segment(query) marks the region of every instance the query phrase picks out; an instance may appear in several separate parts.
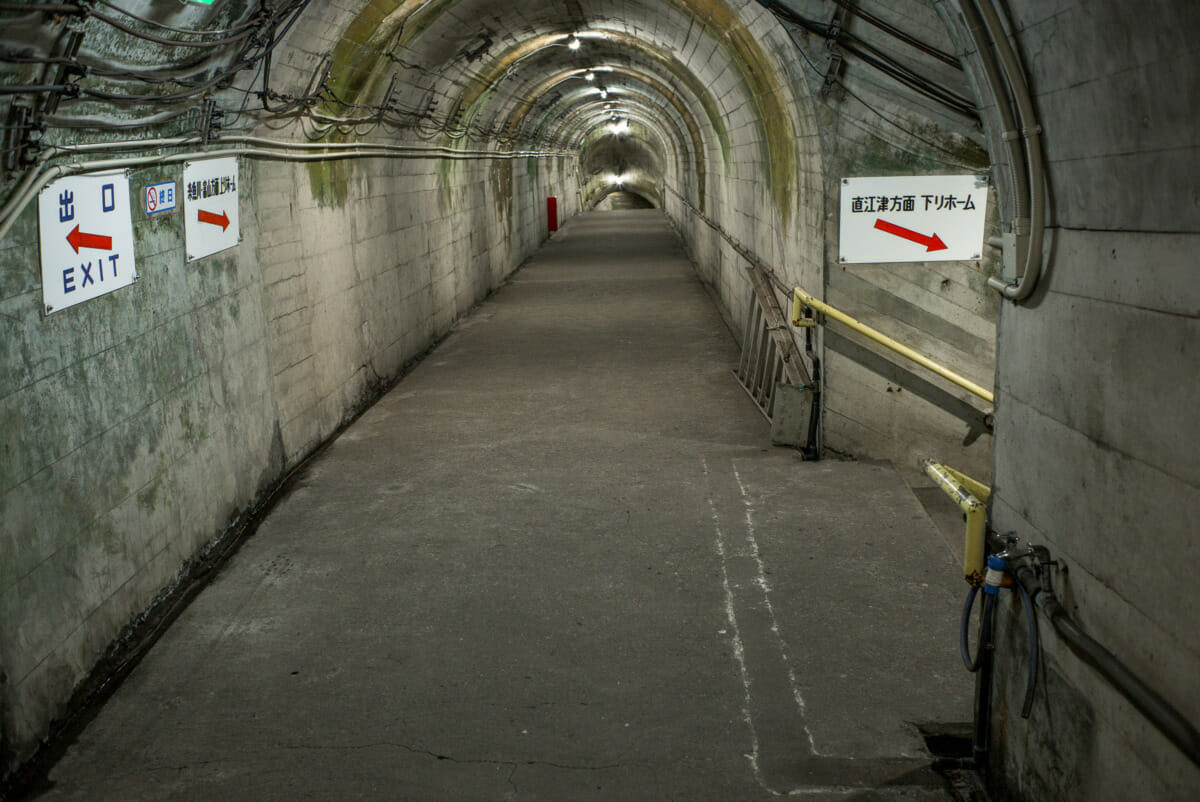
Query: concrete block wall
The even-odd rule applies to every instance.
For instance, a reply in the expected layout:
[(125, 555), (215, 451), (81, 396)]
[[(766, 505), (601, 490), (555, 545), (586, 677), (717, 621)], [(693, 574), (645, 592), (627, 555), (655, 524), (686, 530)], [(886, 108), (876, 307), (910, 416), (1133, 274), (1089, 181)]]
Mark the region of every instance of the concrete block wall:
[[(1080, 624), (1196, 725), (1200, 725), (1200, 635), (1193, 569), (1200, 559), (1200, 466), (1195, 443), (1200, 427), (1200, 286), (1195, 267), (1200, 238), (1200, 209), (1192, 176), (1200, 160), (1193, 99), (1200, 94), (1193, 33), (1200, 29), (1200, 6), (1183, 0), (1159, 4), (1153, 15), (1120, 0), (1098, 0), (1087, 5), (1013, 0), (1012, 25), (1029, 74), (1045, 142), (1051, 203), (1045, 277), (1029, 303), (1001, 307), (993, 522), (995, 528), (1047, 546), (1060, 564), (1055, 588)], [(1200, 798), (1200, 771), (1045, 626), (1045, 681), (1028, 721), (1015, 715), (1024, 691), (1025, 623), (1017, 607), (1005, 605), (994, 708), (992, 770), (1002, 799), (1193, 800)]]
[[(282, 437), (286, 452), (302, 454), (329, 435), (355, 400), (395, 372), (497, 285), (546, 236), (545, 196), (557, 194), (568, 215), (576, 193), (570, 169), (547, 161), (531, 174), (526, 160), (488, 162), (416, 159), (372, 161), (345, 172), (294, 165), (259, 165), (264, 188), (258, 208), (259, 220), (274, 225), (270, 246), (260, 248), (275, 390), (279, 397)], [(516, 197), (495, 203), (496, 173), (506, 173)], [(333, 183), (343, 185), (347, 200), (333, 207), (321, 205)]]
[[(837, 82), (826, 95), (821, 93), (831, 56), (824, 39), (792, 26), (793, 39), (803, 51), (800, 79), (808, 85), (819, 123), (824, 184), (824, 276), (808, 289), (847, 313), (987, 388), (994, 384), (997, 299), (985, 280), (999, 271), (999, 252), (986, 248), (980, 262), (841, 264), (839, 256), (841, 180), (846, 177), (988, 173), (989, 164), (983, 133), (972, 121), (922, 97), (849, 54), (839, 68)], [(929, 484), (920, 466), (926, 457), (945, 462), (985, 482), (991, 478), (991, 441), (983, 421), (989, 405), (953, 385), (836, 324), (822, 330), (824, 444), (829, 448), (856, 456), (889, 459), (915, 487)], [(901, 43), (851, 14), (844, 21), (850, 33), (967, 98), (974, 95), (966, 74)], [(870, 10), (921, 41), (952, 54), (957, 43), (933, 7), (923, 0), (907, 0)], [(815, 0), (789, 0), (788, 6), (805, 18), (828, 22), (828, 4)], [(999, 233), (995, 192), (989, 194), (989, 233)]]
[[(0, 251), (0, 319), (6, 351), (0, 381), (0, 418), (4, 434), (0, 488), (0, 656), (5, 770), (29, 754), (79, 682), (122, 629), (144, 611), (189, 560), (268, 484), (283, 466), (274, 401), (268, 386), (268, 347), (255, 254), (257, 230), (247, 225), (240, 248), (184, 265), (180, 214), (156, 220), (134, 210), (138, 281), (135, 285), (43, 318), (35, 207), (30, 205)], [(180, 177), (177, 168), (134, 171), (132, 186)], [(253, 178), (244, 175), (242, 191), (253, 192)]]
[[(702, 279), (712, 287), (736, 336), (740, 339), (752, 295), (746, 260), (736, 250), (731, 240), (758, 256), (785, 285), (813, 286), (821, 281), (823, 213), (821, 205), (822, 170), (819, 135), (806, 88), (796, 71), (794, 47), (774, 17), (753, 1), (739, 6), (740, 17), (763, 58), (776, 72), (752, 88), (732, 70), (726, 70), (716, 80), (704, 82), (712, 91), (731, 145), (725, 153), (713, 141), (708, 148), (705, 198), (692, 197), (682, 186), (665, 194), (665, 207)], [(772, 94), (782, 115), (771, 118), (755, 100)], [(793, 162), (772, 165), (772, 146), (785, 146)], [(781, 206), (771, 181), (786, 182), (790, 188), (786, 206)], [(781, 303), (787, 306), (789, 301), (781, 291)], [(688, 203), (681, 201), (675, 192), (686, 196)]]
[[(422, 159), (343, 162), (337, 167), (241, 161), (242, 243), (234, 249), (185, 264), (180, 215), (153, 220), (134, 210), (139, 280), (135, 285), (43, 318), (35, 207), (28, 208), (0, 250), (0, 330), (5, 367), (0, 382), (0, 774), (30, 756), (81, 681), (118, 635), (174, 583), (187, 564), (315, 447), (521, 263), (546, 237), (545, 196), (558, 194), (563, 215), (574, 214), (574, 172), (567, 159), (471, 161)], [(178, 167), (133, 171), (131, 187), (180, 177)]]
[[(846, 66), (842, 77), (847, 89), (824, 100), (818, 96), (824, 75), (808, 64), (823, 65), (825, 42), (794, 28), (791, 33), (760, 6), (755, 9), (742, 10), (756, 38), (782, 77), (783, 99), (791, 119), (763, 121), (745, 86), (730, 84), (719, 97), (733, 146), (727, 156), (710, 149), (710, 189), (703, 208), (727, 238), (670, 195), (666, 205), (703, 277), (713, 285), (739, 337), (751, 294), (743, 259), (728, 241), (730, 237), (758, 255), (788, 287), (799, 285), (985, 386), (993, 385), (995, 319), (998, 302), (985, 282), (998, 271), (998, 254), (988, 252), (983, 262), (841, 266), (838, 261), (838, 209), (841, 177), (863, 175), (940, 174), (987, 170), (986, 152), (976, 141), (984, 138), (959, 119), (906, 96), (897, 97), (897, 86), (858, 67)], [(904, 362), (854, 334), (834, 327), (817, 340), (822, 363), (824, 443), (828, 448), (858, 456), (891, 460), (915, 486), (927, 484), (920, 465), (926, 456), (943, 460), (985, 481), (991, 477), (991, 442), (983, 423), (986, 405), (953, 385)], [(769, 137), (791, 137), (796, 147), (794, 202), (791, 209), (780, 209), (765, 178)], [(951, 51), (954, 46), (944, 24), (926, 3), (913, 0), (897, 11), (914, 33)], [(796, 0), (788, 5), (813, 19), (826, 17), (825, 3)], [(993, 228), (998, 225), (993, 194), (990, 214)], [(872, 37), (860, 22), (855, 34)], [(790, 308), (790, 298), (780, 291), (781, 304)], [(895, 48), (884, 36), (875, 45)], [(956, 76), (966, 92), (966, 77)]]

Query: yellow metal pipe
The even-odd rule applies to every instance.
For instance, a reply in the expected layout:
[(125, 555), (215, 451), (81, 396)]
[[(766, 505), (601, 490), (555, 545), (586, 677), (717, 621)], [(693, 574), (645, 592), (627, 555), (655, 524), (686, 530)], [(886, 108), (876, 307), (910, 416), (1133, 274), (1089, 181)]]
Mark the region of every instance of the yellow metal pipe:
[(982, 502), (986, 502), (990, 496), (990, 487), (948, 466), (939, 464), (939, 468), (948, 475), (962, 487)]
[(966, 526), (963, 569), (966, 581), (976, 586), (983, 585), (985, 574), (985, 544), (987, 513), (985, 502), (990, 494), (990, 488), (946, 466), (927, 460), (924, 465), (926, 474), (938, 484), (958, 505), (966, 514)]
[(984, 584), (986, 574), (985, 569), (985, 551), (987, 512), (982, 503), (972, 507), (966, 514), (966, 525), (964, 557), (963, 566), (965, 579), (969, 583), (978, 587)]
[(866, 325), (824, 302), (817, 299), (800, 288), (796, 288), (793, 303), (793, 324), (799, 326), (803, 325), (802, 307), (807, 306), (849, 327), (874, 341), (919, 364), (986, 401), (994, 405), (994, 394), (990, 391), (946, 368), (873, 328)]

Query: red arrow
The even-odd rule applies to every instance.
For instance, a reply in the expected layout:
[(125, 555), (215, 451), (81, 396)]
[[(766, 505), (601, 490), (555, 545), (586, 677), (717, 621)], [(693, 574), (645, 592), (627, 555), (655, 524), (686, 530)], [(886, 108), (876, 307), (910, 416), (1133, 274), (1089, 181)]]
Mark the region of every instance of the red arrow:
[(877, 219), (874, 226), (875, 228), (922, 245), (927, 246), (927, 252), (948, 249), (945, 244), (936, 233), (931, 236), (927, 236), (911, 230), (885, 221), (881, 219)]
[(78, 255), (80, 248), (86, 248), (104, 250), (112, 250), (112, 238), (108, 236), (98, 235), (83, 233), (79, 231), (79, 225), (75, 225), (77, 226), (65, 237)]
[(207, 223), (221, 226), (223, 232), (228, 226), (230, 221), (226, 213), (222, 212), (219, 216), (210, 212), (202, 210), (198, 210), (198, 220), (202, 223)]

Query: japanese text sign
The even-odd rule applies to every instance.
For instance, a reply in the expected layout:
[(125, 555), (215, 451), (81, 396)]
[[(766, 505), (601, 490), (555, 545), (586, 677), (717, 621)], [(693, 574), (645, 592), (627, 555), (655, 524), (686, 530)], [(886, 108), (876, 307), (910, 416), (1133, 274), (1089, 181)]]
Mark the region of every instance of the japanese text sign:
[(189, 162), (184, 165), (182, 190), (185, 214), (185, 246), (187, 261), (192, 261), (235, 246), (240, 242), (238, 161), (236, 157)]
[(173, 211), (177, 208), (176, 185), (174, 180), (146, 186), (143, 191), (143, 200), (145, 212), (149, 216)]
[(39, 193), (38, 212), (44, 310), (49, 314), (127, 286), (137, 279), (128, 180), (123, 171), (60, 178), (46, 187)]
[(981, 258), (989, 186), (986, 176), (963, 175), (959, 176), (904, 176), (843, 179), (841, 187), (839, 257), (842, 263), (865, 263), (974, 260)]

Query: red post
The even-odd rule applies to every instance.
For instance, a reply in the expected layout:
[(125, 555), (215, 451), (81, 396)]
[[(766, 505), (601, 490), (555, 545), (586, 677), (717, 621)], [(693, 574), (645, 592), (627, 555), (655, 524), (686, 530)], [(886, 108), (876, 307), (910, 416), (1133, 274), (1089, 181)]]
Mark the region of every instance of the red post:
[(547, 200), (547, 210), (548, 228), (549, 232), (554, 232), (558, 230), (557, 198), (551, 195)]

